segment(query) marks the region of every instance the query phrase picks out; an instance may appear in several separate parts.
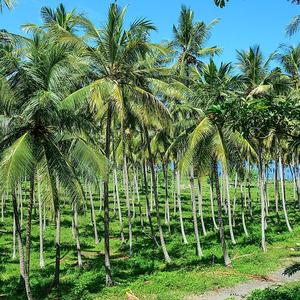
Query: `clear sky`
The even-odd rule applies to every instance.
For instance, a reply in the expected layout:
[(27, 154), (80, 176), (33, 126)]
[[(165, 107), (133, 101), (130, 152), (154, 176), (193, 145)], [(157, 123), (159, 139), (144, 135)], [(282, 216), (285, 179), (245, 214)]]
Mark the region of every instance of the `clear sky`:
[[(282, 43), (295, 44), (299, 41), (300, 33), (291, 39), (286, 37), (284, 30), (286, 26), (294, 15), (300, 14), (300, 6), (293, 5), (286, 0), (230, 0), (226, 8), (222, 9), (215, 7), (212, 0), (119, 0), (118, 3), (123, 6), (127, 4), (128, 8), (126, 21), (130, 22), (137, 17), (145, 17), (151, 19), (158, 28), (158, 32), (153, 35), (153, 40), (157, 42), (164, 40), (170, 40), (172, 37), (172, 25), (177, 23), (179, 13), (181, 5), (184, 4), (192, 8), (195, 12), (196, 20), (208, 22), (215, 18), (220, 18), (220, 22), (216, 25), (206, 46), (211, 46), (216, 45), (223, 48), (223, 52), (218, 60), (229, 61), (235, 60), (235, 49), (246, 49), (251, 45), (260, 44), (266, 56), (273, 51)], [(110, 0), (18, 0), (15, 9), (11, 12), (4, 10), (2, 15), (0, 15), (0, 28), (4, 28), (11, 31), (20, 33), (20, 25), (28, 22), (40, 24), (40, 7), (47, 6), (56, 7), (59, 3), (63, 2), (68, 9), (76, 8), (77, 11), (86, 13), (99, 26), (105, 22), (106, 13)]]

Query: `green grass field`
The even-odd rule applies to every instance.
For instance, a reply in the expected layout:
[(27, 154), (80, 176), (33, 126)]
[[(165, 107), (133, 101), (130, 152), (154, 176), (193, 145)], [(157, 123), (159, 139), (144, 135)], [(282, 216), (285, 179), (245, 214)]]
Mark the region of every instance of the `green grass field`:
[[(222, 266), (221, 251), (219, 244), (218, 232), (214, 232), (210, 215), (208, 186), (204, 185), (204, 214), (208, 235), (204, 238), (199, 227), (204, 255), (203, 259), (198, 259), (195, 254), (193, 230), (190, 207), (190, 192), (187, 185), (181, 194), (184, 206), (184, 222), (189, 244), (184, 246), (181, 241), (178, 216), (173, 217), (173, 203), (171, 203), (172, 221), (170, 235), (165, 225), (164, 229), (168, 250), (172, 260), (171, 264), (165, 265), (161, 251), (153, 246), (148, 227), (144, 237), (141, 229), (138, 214), (134, 220), (133, 233), (133, 255), (129, 258), (127, 245), (121, 246), (119, 238), (118, 216), (111, 214), (111, 248), (113, 275), (116, 285), (111, 288), (105, 288), (105, 281), (103, 245), (103, 226), (102, 215), (99, 211), (99, 199), (95, 194), (95, 202), (97, 210), (98, 232), (101, 240), (99, 245), (95, 245), (89, 211), (79, 219), (81, 244), (83, 254), (84, 268), (77, 268), (76, 247), (75, 242), (72, 238), (70, 205), (64, 205), (62, 219), (61, 285), (59, 290), (49, 290), (53, 279), (55, 255), (54, 234), (54, 225), (49, 214), (44, 243), (45, 251), (45, 269), (39, 270), (39, 232), (37, 211), (34, 217), (31, 258), (31, 271), (30, 276), (34, 299), (127, 299), (130, 294), (142, 299), (179, 300), (188, 295), (200, 294), (208, 290), (229, 286), (252, 278), (253, 275), (265, 275), (277, 268), (289, 257), (300, 255), (300, 251), (295, 245), (300, 242), (300, 214), (293, 202), (292, 184), (288, 181), (287, 188), (288, 207), (290, 222), (294, 231), (289, 234), (282, 215), (278, 225), (274, 214), (272, 184), (269, 188), (270, 209), (267, 232), (268, 252), (264, 254), (260, 249), (260, 208), (257, 201), (257, 189), (252, 190), (254, 209), (254, 219), (250, 219), (247, 214), (247, 225), (250, 237), (248, 238), (243, 234), (239, 210), (237, 211), (235, 231), (237, 245), (231, 245), (228, 229), (226, 233), (230, 254), (233, 261), (233, 268), (226, 268)], [(0, 299), (24, 299), (24, 295), (19, 286), (19, 270), (18, 259), (12, 261), (12, 214), (8, 209), (3, 223), (0, 222)], [(161, 185), (159, 189), (161, 202), (164, 202), (164, 191)], [(121, 197), (124, 212), (123, 216), (125, 222), (125, 208), (123, 193)], [(163, 217), (163, 205), (161, 205), (161, 212)]]

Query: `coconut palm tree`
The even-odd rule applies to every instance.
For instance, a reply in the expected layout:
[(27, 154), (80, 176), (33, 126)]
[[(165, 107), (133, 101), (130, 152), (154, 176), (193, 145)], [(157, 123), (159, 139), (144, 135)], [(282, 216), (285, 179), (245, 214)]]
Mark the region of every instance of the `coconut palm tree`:
[(27, 32), (35, 32), (35, 33), (43, 31), (51, 31), (55, 34), (58, 34), (62, 32), (66, 32), (71, 34), (75, 34), (78, 30), (80, 28), (80, 24), (84, 17), (83, 15), (77, 13), (75, 9), (71, 11), (67, 11), (64, 5), (61, 3), (55, 10), (50, 7), (45, 6), (41, 8), (40, 13), (43, 24), (41, 26), (31, 23), (27, 23), (22, 25), (22, 29)]
[[(32, 40), (24, 39), (24, 51), (7, 52), (1, 56), (0, 69), (3, 83), (1, 92), (9, 98), (9, 102), (5, 101), (7, 97), (1, 97), (2, 116), (7, 120), (3, 125), (2, 131), (3, 135), (1, 145), (3, 152), (1, 158), (1, 178), (9, 188), (14, 189), (15, 182), (17, 182), (27, 174), (35, 174), (37, 170), (37, 163), (42, 164), (41, 170), (46, 173), (51, 189), (56, 225), (56, 267), (54, 285), (57, 286), (59, 282), (60, 264), (60, 210), (59, 197), (56, 184), (58, 180), (74, 201), (82, 197), (81, 189), (65, 148), (60, 147), (60, 143), (66, 144), (65, 134), (69, 143), (73, 140), (70, 150), (79, 162), (88, 166), (99, 166), (99, 163), (94, 164), (100, 157), (100, 153), (92, 156), (85, 156), (87, 152), (94, 153), (92, 147), (75, 133), (84, 130), (88, 121), (83, 119), (78, 115), (72, 115), (70, 110), (68, 116), (61, 110), (61, 101), (67, 96), (74, 91), (83, 78), (86, 68), (86, 64), (83, 59), (79, 59), (79, 53), (74, 52), (74, 47), (55, 43), (51, 43), (51, 39), (48, 35), (40, 34), (35, 34)], [(30, 245), (30, 240), (27, 239), (26, 247), (27, 259), (29, 263)], [(24, 277), (28, 276), (29, 267), (24, 272)], [(65, 74), (72, 74), (66, 80)], [(34, 176), (31, 183), (34, 184)], [(28, 286), (26, 290), (29, 296)]]
[[(135, 105), (134, 112), (139, 113), (143, 107), (152, 107), (155, 111), (164, 110), (162, 103), (153, 96), (149, 90), (144, 87), (148, 85), (147, 79), (152, 77), (155, 70), (151, 73), (148, 69), (142, 68), (140, 63), (152, 49), (160, 48), (149, 43), (149, 33), (155, 29), (154, 25), (149, 21), (145, 19), (137, 19), (130, 25), (128, 29), (124, 29), (124, 17), (127, 9), (122, 9), (115, 3), (109, 6), (107, 22), (105, 26), (99, 30), (86, 18), (82, 23), (87, 36), (90, 38), (87, 44), (75, 37), (70, 35), (65, 36), (71, 43), (86, 47), (92, 68), (92, 82), (86, 86), (69, 96), (64, 103), (66, 107), (74, 107), (87, 100), (91, 101), (100, 114), (103, 115), (106, 122), (105, 143), (105, 152), (108, 160), (111, 154), (111, 126), (113, 117), (115, 114), (123, 125), (126, 114), (126, 108)], [(105, 255), (106, 281), (108, 286), (113, 284), (111, 273), (111, 268), (109, 250), (109, 201), (108, 195), (109, 171), (104, 179), (104, 216), (105, 248)]]
[(230, 64), (223, 64), (218, 68), (212, 60), (202, 68), (202, 77), (199, 72), (195, 72), (196, 79), (192, 89), (194, 91), (193, 100), (196, 106), (204, 108), (201, 118), (197, 121), (195, 130), (190, 134), (190, 142), (183, 161), (184, 165), (191, 164), (193, 161), (201, 172), (211, 166), (216, 190), (218, 205), (218, 216), (220, 237), (225, 265), (230, 266), (231, 262), (229, 257), (225, 240), (223, 219), (222, 214), (222, 204), (220, 195), (220, 191), (218, 169), (218, 164), (220, 163), (226, 178), (228, 194), (227, 192), (228, 215), (230, 234), (232, 242), (235, 243), (232, 224), (231, 209), (228, 176), (235, 153), (239, 153), (239, 147), (249, 148), (248, 143), (237, 133), (232, 132), (226, 125), (226, 104), (230, 98), (234, 96), (234, 92), (240, 88), (242, 82), (240, 77), (231, 75), (232, 68)]
[(189, 70), (190, 66), (196, 66), (201, 69), (202, 61), (201, 63), (200, 58), (204, 56), (213, 55), (219, 53), (221, 49), (215, 46), (211, 47), (204, 47), (210, 35), (212, 29), (215, 24), (218, 23), (218, 19), (215, 19), (208, 24), (206, 24), (203, 22), (195, 22), (194, 17), (194, 12), (190, 9), (185, 6), (182, 6), (177, 26), (173, 24), (173, 32), (174, 38), (171, 44), (174, 48), (177, 61), (177, 63), (175, 66), (178, 70), (181, 76), (189, 78)]

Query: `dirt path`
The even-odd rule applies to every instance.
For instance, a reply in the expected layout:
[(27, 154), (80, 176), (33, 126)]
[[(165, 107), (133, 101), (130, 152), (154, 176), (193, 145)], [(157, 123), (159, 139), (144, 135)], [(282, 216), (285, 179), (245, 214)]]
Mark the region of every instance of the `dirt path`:
[[(290, 282), (299, 281), (300, 279), (300, 272), (295, 273), (292, 277), (282, 275), (286, 267), (284, 267), (271, 274), (265, 278), (252, 279), (248, 281), (229, 288), (224, 288), (213, 291), (208, 292), (202, 295), (194, 296), (190, 296), (184, 299), (187, 300), (224, 300), (229, 298), (232, 299), (243, 299), (253, 291), (256, 289), (263, 289), (283, 284)], [(290, 260), (291, 264), (299, 262), (299, 259)]]

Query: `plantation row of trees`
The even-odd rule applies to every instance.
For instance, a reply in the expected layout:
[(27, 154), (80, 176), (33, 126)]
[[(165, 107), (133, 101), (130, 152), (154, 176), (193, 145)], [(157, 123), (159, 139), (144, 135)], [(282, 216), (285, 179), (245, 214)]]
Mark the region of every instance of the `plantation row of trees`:
[[(0, 42), (0, 68), (1, 150), (0, 172), (3, 196), (1, 202), (2, 219), (12, 206), (14, 219), (13, 230), (18, 246), (20, 273), (29, 300), (33, 298), (30, 286), (30, 258), (33, 209), (37, 208), (40, 230), (40, 267), (44, 268), (43, 237), (47, 221), (55, 222), (55, 270), (53, 286), (59, 286), (61, 254), (61, 207), (70, 206), (72, 217), (72, 230), (80, 268), (82, 261), (78, 216), (90, 208), (95, 241), (99, 243), (97, 214), (94, 201), (95, 189), (100, 193), (100, 207), (103, 214), (106, 285), (113, 285), (110, 251), (110, 221), (112, 198), (118, 217), (121, 244), (128, 244), (129, 255), (134, 254), (133, 232), (134, 218), (138, 217), (143, 231), (149, 233), (155, 247), (160, 248), (167, 263), (171, 262), (165, 237), (166, 230), (170, 230), (170, 219), (174, 218), (180, 222), (182, 242), (187, 244), (181, 199), (182, 182), (188, 177), (196, 255), (202, 257), (200, 230), (205, 237), (207, 231), (203, 216), (202, 186), (206, 178), (210, 188), (211, 219), (214, 227), (218, 231), (225, 265), (230, 266), (224, 223), (228, 224), (231, 242), (235, 244), (234, 222), (240, 212), (244, 234), (248, 236), (246, 215), (252, 217), (254, 204), (251, 189), (254, 183), (252, 174), (257, 171), (258, 177), (261, 229), (261, 246), (263, 251), (267, 250), (265, 234), (268, 224), (268, 215), (273, 206), (268, 195), (269, 167), (274, 169), (274, 189), (276, 214), (279, 220), (282, 209), (287, 230), (292, 231), (286, 204), (285, 182), (286, 168), (291, 171), (294, 189), (294, 211), (300, 210), (299, 130), (300, 120), (299, 84), (300, 46), (283, 46), (265, 59), (258, 45), (237, 52), (237, 62), (216, 64), (213, 58), (222, 51), (218, 46), (204, 47), (217, 20), (207, 24), (195, 21), (193, 11), (182, 6), (178, 24), (173, 26), (174, 38), (170, 43), (152, 44), (149, 34), (156, 29), (152, 22), (143, 18), (133, 21), (128, 28), (123, 27), (126, 10), (114, 3), (110, 5), (105, 25), (99, 29), (85, 16), (75, 11), (66, 11), (63, 5), (54, 10), (45, 6), (41, 10), (43, 25), (29, 24), (22, 25), (28, 36), (21, 36), (2, 30)], [(165, 196), (158, 197), (158, 176), (163, 179)], [(120, 190), (124, 191), (125, 199), (120, 198)], [(140, 199), (142, 191), (146, 201)], [(126, 206), (126, 216), (121, 208)]]

